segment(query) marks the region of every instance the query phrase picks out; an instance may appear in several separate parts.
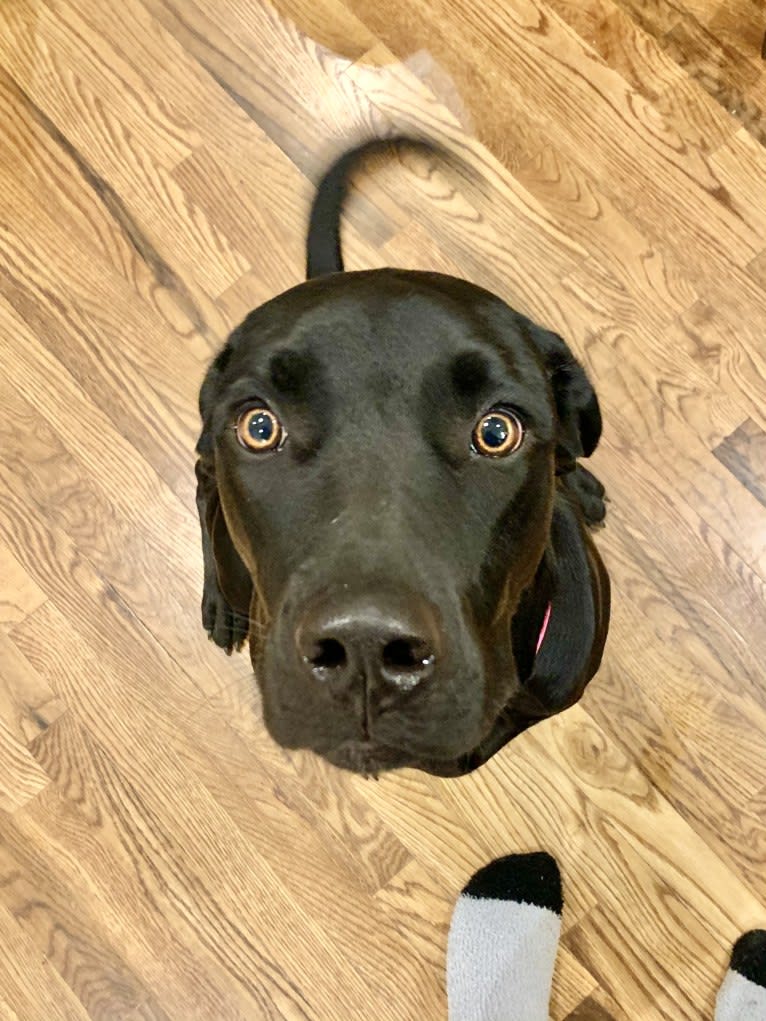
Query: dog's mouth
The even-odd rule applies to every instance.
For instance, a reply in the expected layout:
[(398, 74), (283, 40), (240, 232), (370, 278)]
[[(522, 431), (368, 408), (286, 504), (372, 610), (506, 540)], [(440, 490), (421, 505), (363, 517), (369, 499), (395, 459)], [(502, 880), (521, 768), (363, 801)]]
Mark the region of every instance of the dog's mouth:
[[(397, 671), (391, 672), (392, 651), (375, 630), (371, 645), (356, 647), (357, 632), (349, 629), (346, 617), (337, 612), (330, 620), (329, 632), (336, 640), (319, 643), (322, 658), (300, 657), (306, 615), (301, 600), (296, 611), (291, 603), (273, 618), (274, 627), (252, 662), (262, 690), (265, 723), (272, 737), (284, 747), (310, 749), (334, 767), (368, 777), (403, 768), (425, 769), (438, 775), (456, 775), (456, 771), (490, 735), (517, 688), (517, 672), (509, 620), (497, 618), (488, 629), (480, 630), (466, 611), (441, 615), (453, 624), (429, 637), (435, 654), (432, 663), (418, 653), (413, 641), (401, 642), (410, 658), (396, 657)], [(531, 656), (543, 644), (549, 613), (535, 627)]]
[(345, 741), (333, 748), (321, 752), (324, 758), (336, 767), (376, 779), (381, 772), (409, 766), (414, 763), (412, 754), (365, 739)]
[(381, 773), (404, 768), (417, 768), (438, 776), (451, 777), (463, 775), (479, 764), (480, 745), (459, 755), (453, 753), (446, 757), (433, 757), (417, 754), (363, 739), (346, 741), (330, 749), (314, 750), (333, 766), (362, 776), (368, 779), (379, 779)]

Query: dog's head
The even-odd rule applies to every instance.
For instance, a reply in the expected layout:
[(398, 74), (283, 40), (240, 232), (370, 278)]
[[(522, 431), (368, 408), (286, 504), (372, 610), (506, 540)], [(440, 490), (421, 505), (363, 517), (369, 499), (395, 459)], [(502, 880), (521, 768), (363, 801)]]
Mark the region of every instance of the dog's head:
[(326, 276), (303, 284), (250, 313), (213, 364), (201, 391), (203, 430), (198, 449), (208, 479), (207, 520), (221, 590), (233, 608), (251, 619), (251, 652), (270, 734), (285, 747), (309, 747), (339, 765), (367, 772), (403, 765), (454, 760), (480, 745), (518, 685), (513, 618), (537, 575), (549, 538), (557, 475), (596, 448), (601, 426), (598, 403), (586, 376), (560, 338), (534, 325), (491, 294), (462, 281), (436, 274), (382, 270)]

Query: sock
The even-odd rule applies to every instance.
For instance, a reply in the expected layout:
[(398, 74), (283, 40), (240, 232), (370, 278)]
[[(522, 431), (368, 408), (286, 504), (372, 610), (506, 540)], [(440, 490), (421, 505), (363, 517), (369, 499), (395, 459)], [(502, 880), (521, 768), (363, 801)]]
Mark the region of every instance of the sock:
[(562, 895), (561, 877), (555, 860), (546, 852), (505, 856), (483, 868), (474, 875), (458, 898), (453, 914), (447, 946), (447, 986), (450, 1021), (548, 1021), (550, 992), (561, 925)]
[(754, 930), (742, 936), (733, 947), (730, 966), (719, 992), (716, 1004), (715, 1021), (766, 1021), (766, 930)]

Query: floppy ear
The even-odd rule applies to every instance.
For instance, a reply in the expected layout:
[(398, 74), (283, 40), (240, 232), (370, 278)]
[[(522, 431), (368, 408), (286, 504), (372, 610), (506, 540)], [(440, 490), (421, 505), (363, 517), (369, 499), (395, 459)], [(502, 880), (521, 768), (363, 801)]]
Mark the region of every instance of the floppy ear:
[[(456, 776), (470, 773), (491, 758), (512, 739), (535, 724), (567, 708), (579, 700), (587, 684), (599, 668), (607, 634), (610, 608), (609, 578), (589, 535), (581, 526), (567, 496), (558, 493), (551, 528), (551, 540), (532, 586), (523, 596), (513, 621), (513, 647), (518, 666), (520, 688), (500, 714), (492, 730), (479, 747), (452, 763), (428, 763), (424, 768), (437, 775)], [(549, 603), (552, 609), (541, 647), (537, 650), (538, 638)]]
[(539, 350), (547, 370), (555, 401), (559, 424), (559, 432), (557, 450), (557, 475), (573, 470), (577, 458), (591, 456), (601, 437), (602, 420), (597, 396), (584, 370), (574, 357), (563, 338), (528, 321), (528, 334)]
[[(560, 493), (556, 497), (549, 542), (541, 567), (546, 583), (543, 587), (551, 606), (550, 620), (541, 647), (534, 657), (529, 675), (520, 677), (523, 689), (531, 699), (529, 708), (536, 707), (532, 714), (538, 718), (558, 713), (580, 699), (585, 687), (600, 665), (608, 625), (610, 594), (608, 576), (588, 534), (566, 496)], [(524, 634), (534, 640), (539, 631), (529, 627), (529, 621), (522, 621)], [(539, 599), (539, 594), (531, 594), (530, 609)], [(514, 619), (514, 638), (518, 632)], [(536, 616), (541, 619), (538, 605)]]
[(229, 653), (240, 648), (248, 636), (250, 608), (253, 590), (251, 578), (231, 539), (222, 509), (215, 469), (212, 417), (220, 389), (220, 381), (231, 353), (228, 343), (209, 368), (200, 392), (200, 412), (204, 424), (197, 446), (199, 457), (195, 469), (197, 480), (197, 503), (201, 529), (204, 570), (202, 609), (203, 625), (212, 639)]
[(216, 572), (216, 578), (220, 591), (231, 608), (239, 614), (246, 617), (249, 615), (253, 588), (250, 574), (232, 542), (216, 486), (214, 494), (207, 499), (205, 508), (208, 534)]
[(201, 530), (204, 572), (202, 604), (202, 622), (211, 639), (229, 653), (242, 647), (248, 636), (252, 581), (231, 540), (222, 511), (214, 470), (200, 457), (195, 468), (197, 479), (197, 501)]

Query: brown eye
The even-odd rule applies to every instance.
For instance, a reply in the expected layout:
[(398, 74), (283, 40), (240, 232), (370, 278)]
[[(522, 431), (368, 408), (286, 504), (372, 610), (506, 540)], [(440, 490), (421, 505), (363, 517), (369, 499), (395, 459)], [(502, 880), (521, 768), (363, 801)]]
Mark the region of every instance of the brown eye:
[(266, 452), (278, 448), (284, 439), (285, 433), (278, 419), (269, 409), (262, 407), (255, 407), (246, 410), (240, 414), (236, 427), (237, 438), (243, 446), (255, 452)]
[(524, 429), (518, 417), (511, 412), (503, 410), (493, 410), (482, 417), (475, 426), (473, 433), (473, 447), (480, 454), (491, 457), (501, 457), (506, 456), (518, 450), (524, 440)]

